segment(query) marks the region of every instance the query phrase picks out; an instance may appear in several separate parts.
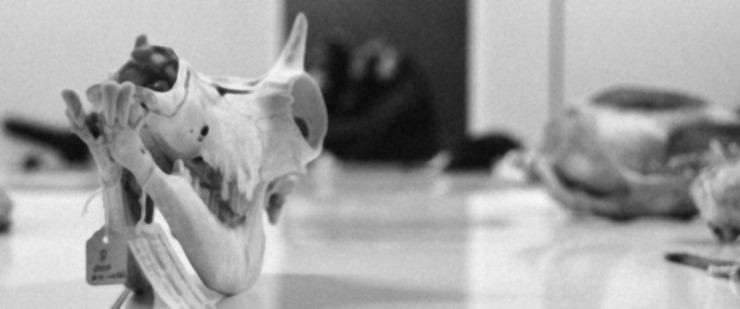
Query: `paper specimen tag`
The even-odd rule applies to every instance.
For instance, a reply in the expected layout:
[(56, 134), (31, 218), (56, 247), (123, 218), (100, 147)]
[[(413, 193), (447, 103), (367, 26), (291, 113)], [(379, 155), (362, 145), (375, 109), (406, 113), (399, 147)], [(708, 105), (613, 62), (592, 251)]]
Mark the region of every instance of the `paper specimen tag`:
[(111, 229), (106, 236), (106, 229), (105, 226), (93, 234), (86, 244), (86, 279), (89, 285), (102, 285), (123, 284), (127, 278), (127, 254), (128, 248), (129, 232), (117, 232)]
[(206, 298), (193, 279), (187, 272), (171, 246), (162, 228), (157, 223), (151, 224), (140, 224), (137, 228), (137, 237), (129, 241), (129, 245), (133, 254), (155, 291), (170, 308), (204, 308), (215, 309), (214, 305)]

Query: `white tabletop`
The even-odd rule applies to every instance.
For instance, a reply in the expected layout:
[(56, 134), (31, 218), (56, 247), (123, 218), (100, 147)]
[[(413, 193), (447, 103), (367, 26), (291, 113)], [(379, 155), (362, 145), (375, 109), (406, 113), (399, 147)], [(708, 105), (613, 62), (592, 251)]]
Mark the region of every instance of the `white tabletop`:
[[(492, 180), (488, 175), (445, 175), (427, 170), (399, 170), (381, 167), (322, 167), (314, 168), (287, 203), (278, 226), (267, 226), (266, 266), (255, 288), (231, 298), (221, 299), (211, 293), (220, 308), (542, 308), (738, 308), (740, 301), (733, 283), (709, 277), (705, 272), (667, 263), (662, 256), (668, 251), (686, 251), (718, 257), (737, 258), (738, 245), (719, 246), (700, 220), (681, 222), (649, 219), (618, 223), (595, 218), (575, 218), (562, 210), (538, 188), (514, 185)], [(84, 281), (84, 243), (103, 222), (99, 198), (93, 202), (87, 215), (81, 216), (82, 206), (94, 188), (10, 186), (8, 190), (16, 205), (11, 232), (0, 236), (0, 308), (108, 308), (122, 291), (122, 286), (90, 287)], [(161, 301), (156, 300), (153, 307), (162, 307)], [(129, 308), (137, 303), (129, 299)]]

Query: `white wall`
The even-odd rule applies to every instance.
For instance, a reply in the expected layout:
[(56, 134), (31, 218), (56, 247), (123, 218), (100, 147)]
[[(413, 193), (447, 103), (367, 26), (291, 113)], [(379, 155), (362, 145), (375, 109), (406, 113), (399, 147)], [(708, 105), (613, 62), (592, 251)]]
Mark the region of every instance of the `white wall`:
[(540, 123), (545, 121), (547, 105), (547, 39), (548, 5), (546, 1), (518, 0), (470, 0), (469, 42), (468, 71), (469, 77), (468, 128), (470, 133), (479, 134), (494, 130), (504, 130), (530, 142), (540, 133)]
[[(565, 99), (571, 101), (615, 84), (636, 84), (668, 87), (688, 91), (727, 106), (736, 106), (740, 99), (740, 11), (740, 2), (733, 0), (656, 0), (650, 1), (628, 0), (566, 0)], [(547, 35), (548, 1), (482, 0), (471, 0), (471, 50), (469, 130), (477, 134), (501, 128), (511, 131), (522, 137), (530, 147), (538, 142), (547, 109)]]
[(567, 90), (567, 94), (572, 97), (587, 94), (609, 84), (621, 82), (649, 84), (684, 89), (704, 96), (713, 101), (730, 106), (740, 102), (740, 9), (740, 2), (735, 0), (654, 0), (648, 1), (602, 0), (598, 1), (570, 0), (567, 5)]
[[(182, 57), (203, 73), (225, 75), (256, 76), (266, 71), (275, 57), (281, 40), (282, 7), (279, 1), (239, 0), (207, 1), (151, 1), (137, 0), (99, 1), (7, 0), (0, 11), (0, 79), (0, 116), (15, 115), (48, 120), (50, 124), (65, 125), (64, 106), (59, 94), (62, 88), (71, 88), (81, 92), (93, 83), (100, 81), (127, 61), (136, 37), (145, 32), (152, 44), (172, 47)], [(11, 150), (16, 144), (4, 137), (0, 141), (0, 162), (11, 165), (23, 151), (18, 148)]]

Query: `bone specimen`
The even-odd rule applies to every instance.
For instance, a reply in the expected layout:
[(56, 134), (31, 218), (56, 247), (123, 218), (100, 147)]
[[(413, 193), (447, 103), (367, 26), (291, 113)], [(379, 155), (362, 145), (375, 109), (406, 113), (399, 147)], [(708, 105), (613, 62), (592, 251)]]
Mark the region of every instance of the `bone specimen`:
[[(142, 204), (152, 204), (160, 210), (196, 272), (207, 287), (225, 294), (237, 293), (252, 286), (260, 274), (265, 245), (261, 211), (267, 207), (273, 223), (284, 198), (294, 187), (295, 174), (305, 172), (306, 165), (320, 154), (327, 121), (322, 95), (315, 81), (303, 71), (307, 23), (304, 15), (299, 15), (284, 49), (277, 62), (262, 79), (204, 76), (168, 48), (150, 45), (144, 35), (138, 38), (130, 61), (108, 80), (90, 87), (86, 93), (95, 110), (89, 115), (83, 110), (78, 94), (66, 89), (62, 95), (68, 107), (67, 114), (77, 134), (87, 143), (97, 162), (102, 181), (107, 187), (104, 194), (107, 228), (125, 229), (144, 217)], [(146, 289), (146, 284), (138, 281), (126, 285), (136, 290)], [(150, 202), (138, 203), (142, 191), (150, 197)]]
[(708, 166), (702, 170), (691, 185), (691, 193), (694, 201), (700, 211), (701, 215), (720, 242), (733, 242), (740, 233), (740, 154), (734, 143), (729, 149), (725, 149), (715, 140), (708, 161)]
[(739, 137), (740, 122), (733, 112), (692, 96), (676, 92), (645, 88), (625, 87), (604, 91), (579, 104), (572, 105), (552, 117), (546, 129), (544, 145), (533, 154), (530, 165), (536, 177), (542, 180), (549, 192), (562, 206), (575, 212), (593, 214), (616, 219), (627, 219), (642, 216), (664, 216), (688, 218), (697, 213), (688, 192), (689, 184), (696, 174), (696, 170), (688, 168), (690, 162), (699, 161), (712, 137), (726, 142)]

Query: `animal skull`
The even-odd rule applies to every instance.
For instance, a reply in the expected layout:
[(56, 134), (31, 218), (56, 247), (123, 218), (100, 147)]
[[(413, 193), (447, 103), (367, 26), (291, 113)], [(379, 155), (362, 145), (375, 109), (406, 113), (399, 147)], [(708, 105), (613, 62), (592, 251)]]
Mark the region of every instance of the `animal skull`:
[(543, 181), (549, 193), (565, 207), (578, 213), (589, 213), (617, 219), (624, 219), (642, 216), (655, 216), (690, 217), (697, 213), (688, 192), (688, 186), (695, 176), (711, 137), (726, 141), (732, 140), (740, 127), (740, 122), (733, 112), (688, 95), (660, 90), (637, 88), (616, 88), (601, 93), (580, 104), (569, 106), (560, 114), (554, 115), (547, 127), (544, 145), (534, 156), (531, 165), (535, 175)]
[[(137, 39), (131, 60), (109, 79), (88, 89), (87, 94), (96, 111), (87, 117), (76, 93), (68, 89), (63, 92), (73, 130), (87, 143), (96, 160), (104, 184), (119, 183), (104, 192), (107, 226), (114, 229), (133, 225), (142, 212), (137, 197), (143, 190), (162, 213), (194, 268), (206, 286), (223, 293), (235, 293), (252, 286), (261, 271), (265, 240), (260, 211), (267, 207), (271, 222), (275, 222), (280, 209), (271, 203), (281, 203), (294, 187), (293, 174), (305, 172), (306, 165), (320, 154), (327, 127), (327, 118), (322, 95), (316, 82), (303, 70), (307, 25), (305, 17), (299, 14), (286, 45), (277, 62), (263, 78), (249, 79), (226, 77), (210, 77), (199, 73), (169, 48), (149, 45), (144, 35)], [(146, 287), (130, 269), (128, 286), (137, 291)]]

